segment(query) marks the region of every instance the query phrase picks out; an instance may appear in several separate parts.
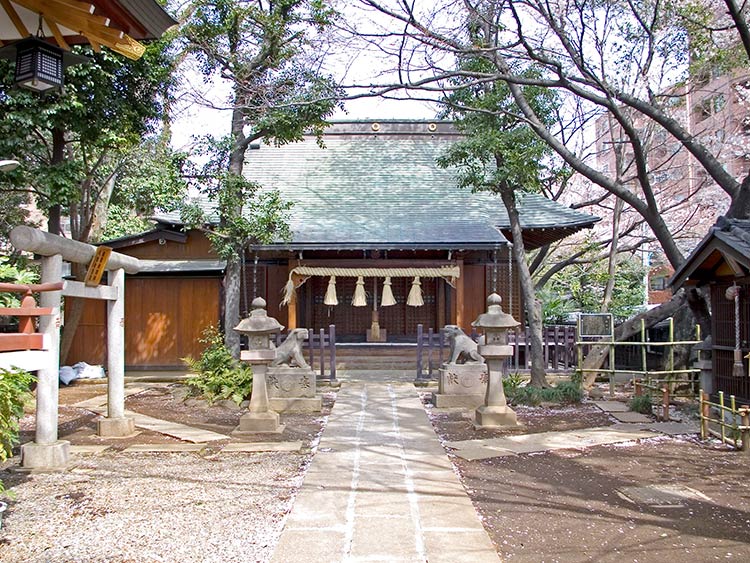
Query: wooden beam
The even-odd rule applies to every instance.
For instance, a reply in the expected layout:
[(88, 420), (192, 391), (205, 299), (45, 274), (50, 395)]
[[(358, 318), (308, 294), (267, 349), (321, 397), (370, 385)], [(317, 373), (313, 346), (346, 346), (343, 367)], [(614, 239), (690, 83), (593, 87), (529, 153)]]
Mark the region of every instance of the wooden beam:
[(44, 334), (37, 334), (5, 333), (0, 335), (0, 352), (32, 350), (42, 350), (44, 347)]
[(63, 36), (61, 31), (55, 22), (48, 18), (44, 18), (45, 23), (49, 27), (52, 32), (59, 47), (65, 50), (71, 50), (69, 45)]
[[(93, 14), (91, 4), (67, 0), (12, 0), (16, 3), (38, 14), (45, 16), (49, 16), (56, 20), (64, 19), (70, 22), (76, 21), (107, 26), (109, 23), (109, 18)], [(75, 30), (75, 28), (61, 23), (65, 26)]]
[(8, 15), (19, 34), (23, 37), (27, 37), (31, 35), (27, 28), (25, 26), (15, 9), (12, 5), (9, 0), (0, 0), (0, 4)]
[(0, 307), (0, 316), (36, 317), (46, 315), (52, 315), (56, 311), (51, 308), (27, 307), (18, 307), (14, 308), (6, 307)]
[(100, 53), (101, 51), (101, 46), (97, 39), (96, 39), (90, 34), (83, 33), (86, 38), (92, 49), (95, 53)]
[[(40, 14), (66, 28), (76, 31), (86, 37), (96, 50), (102, 44), (129, 58), (136, 60), (141, 57), (146, 47), (127, 35), (123, 31), (108, 27), (110, 20), (105, 17), (91, 14), (89, 10), (90, 5), (68, 0), (13, 0), (30, 10)], [(0, 0), (8, 4), (10, 0)]]

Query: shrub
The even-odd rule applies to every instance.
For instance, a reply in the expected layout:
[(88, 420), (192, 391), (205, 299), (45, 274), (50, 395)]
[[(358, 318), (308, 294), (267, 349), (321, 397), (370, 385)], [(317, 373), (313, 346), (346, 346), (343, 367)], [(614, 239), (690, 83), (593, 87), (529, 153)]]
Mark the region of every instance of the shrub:
[(525, 380), (525, 379), (520, 373), (516, 372), (507, 376), (507, 377), (502, 380), (503, 385), (505, 394), (508, 395), (512, 393), (516, 390), (521, 387)]
[(222, 334), (214, 327), (208, 327), (203, 332), (200, 342), (207, 346), (197, 361), (191, 357), (183, 358), (183, 362), (197, 375), (189, 378), (186, 382), (191, 388), (195, 389), (210, 403), (223, 399), (230, 399), (239, 405), (242, 401), (250, 396), (252, 388), (252, 371), (249, 365), (244, 364), (234, 358), (224, 344)]
[(533, 406), (537, 406), (543, 402), (560, 403), (564, 404), (577, 403), (581, 402), (583, 396), (583, 392), (580, 386), (573, 382), (561, 382), (556, 387), (544, 388), (534, 387), (528, 386), (506, 389), (507, 400), (513, 404), (521, 404)]
[(632, 397), (629, 401), (628, 406), (631, 411), (637, 412), (643, 414), (651, 415), (653, 412), (652, 408), (653, 404), (652, 399), (650, 395), (646, 394), (647, 395), (636, 396)]
[[(18, 444), (19, 420), (23, 415), (25, 403), (31, 399), (30, 387), (35, 379), (33, 375), (25, 371), (17, 369), (8, 370), (0, 368), (0, 462), (4, 461), (11, 456), (14, 445)], [(0, 492), (4, 492), (4, 487), (0, 481)]]
[(583, 391), (581, 385), (573, 381), (564, 381), (557, 384), (558, 385), (554, 388), (559, 402), (568, 404), (573, 403), (580, 403), (583, 398)]

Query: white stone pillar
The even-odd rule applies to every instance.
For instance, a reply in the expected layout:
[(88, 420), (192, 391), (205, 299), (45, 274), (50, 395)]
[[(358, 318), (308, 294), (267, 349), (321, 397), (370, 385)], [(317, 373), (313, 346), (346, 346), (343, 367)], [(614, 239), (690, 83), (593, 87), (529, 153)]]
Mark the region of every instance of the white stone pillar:
[(108, 272), (109, 285), (116, 289), (117, 299), (107, 301), (107, 341), (108, 405), (107, 418), (99, 421), (98, 426), (98, 434), (103, 437), (121, 437), (128, 436), (134, 433), (134, 424), (132, 418), (125, 417), (124, 397), (125, 330), (124, 326), (125, 318), (125, 272), (122, 268)]
[[(69, 442), (58, 440), (59, 367), (61, 291), (41, 292), (40, 306), (46, 308), (54, 308), (54, 315), (39, 317), (39, 331), (45, 335), (48, 359), (46, 367), (37, 371), (36, 410), (36, 441), (22, 445), (22, 467), (33, 469), (55, 469), (67, 466), (69, 458)], [(60, 254), (42, 258), (41, 265), (41, 283), (59, 282), (62, 278), (62, 258)]]
[(125, 342), (124, 331), (124, 315), (125, 311), (124, 300), (124, 269), (119, 269), (109, 272), (110, 286), (116, 288), (117, 294), (117, 300), (107, 301), (108, 312), (107, 317), (107, 342), (108, 356), (107, 360), (108, 372), (108, 418), (120, 418), (124, 416), (124, 346)]

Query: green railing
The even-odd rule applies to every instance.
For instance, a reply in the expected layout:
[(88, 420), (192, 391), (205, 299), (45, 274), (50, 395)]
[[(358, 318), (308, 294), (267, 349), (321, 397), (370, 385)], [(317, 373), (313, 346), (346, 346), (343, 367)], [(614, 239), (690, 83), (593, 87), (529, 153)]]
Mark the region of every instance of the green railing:
[[(712, 402), (709, 395), (700, 390), (701, 438), (705, 440), (712, 436), (733, 447), (746, 453), (750, 453), (750, 406), (744, 405), (737, 407), (735, 396), (730, 395), (728, 404), (722, 391), (718, 393), (718, 403)], [(718, 418), (711, 417), (712, 411), (718, 411)], [(712, 424), (719, 429), (712, 428)]]
[[(614, 321), (610, 320), (609, 334), (593, 336), (597, 340), (587, 340), (581, 334), (581, 323), (579, 319), (576, 343), (578, 359), (578, 369), (582, 374), (591, 373), (607, 374), (609, 377), (610, 395), (614, 395), (616, 375), (625, 375), (634, 380), (638, 378), (643, 386), (649, 388), (653, 386), (658, 392), (666, 384), (674, 396), (674, 386), (679, 383), (690, 383), (693, 391), (689, 396), (694, 397), (697, 390), (697, 380), (701, 369), (693, 368), (675, 369), (674, 347), (684, 345), (696, 345), (701, 343), (700, 334), (700, 327), (696, 325), (696, 340), (674, 341), (674, 320), (669, 317), (669, 332), (667, 341), (647, 341), (645, 321), (641, 320), (641, 341), (614, 341)], [(616, 348), (625, 346), (632, 347), (640, 347), (641, 355), (641, 369), (617, 369), (615, 360)], [(608, 367), (590, 368), (583, 368), (584, 356), (584, 348), (602, 346), (608, 347)], [(649, 369), (647, 363), (647, 350), (654, 347), (667, 347), (667, 365), (665, 370), (657, 370)], [(689, 376), (687, 380), (677, 380), (676, 376), (681, 374)]]

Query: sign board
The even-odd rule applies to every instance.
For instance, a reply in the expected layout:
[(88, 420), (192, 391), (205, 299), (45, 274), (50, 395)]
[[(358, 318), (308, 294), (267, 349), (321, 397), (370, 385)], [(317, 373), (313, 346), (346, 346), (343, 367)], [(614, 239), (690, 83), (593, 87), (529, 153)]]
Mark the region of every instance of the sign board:
[(85, 279), (85, 286), (92, 287), (98, 286), (100, 282), (110, 256), (112, 252), (112, 248), (104, 246), (98, 246), (94, 256), (89, 264)]
[(579, 335), (582, 337), (596, 337), (600, 338), (607, 337), (613, 338), (613, 326), (611, 314), (581, 314), (579, 318)]

